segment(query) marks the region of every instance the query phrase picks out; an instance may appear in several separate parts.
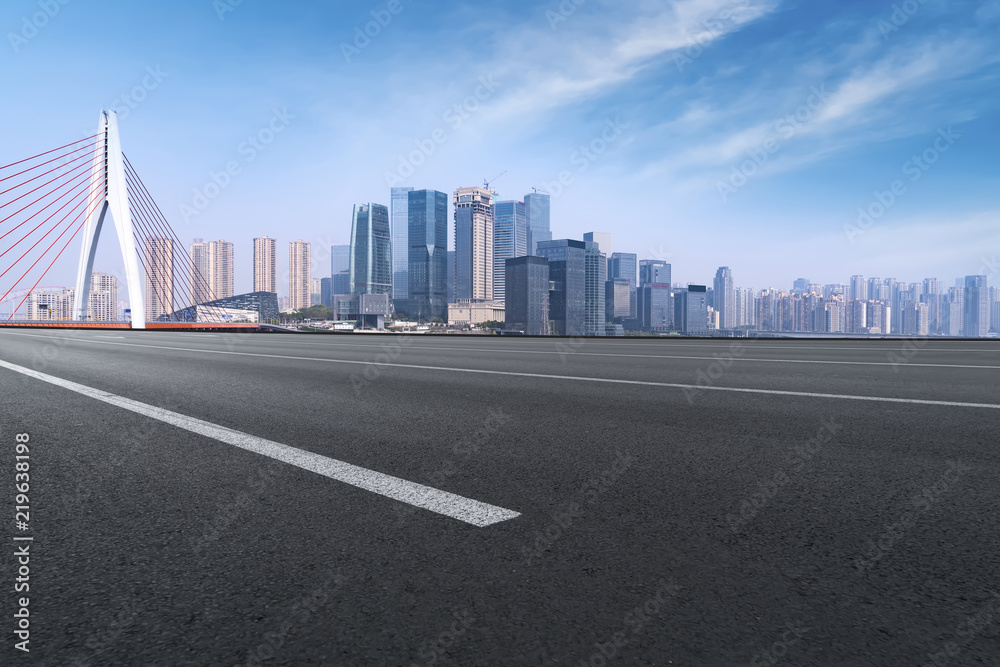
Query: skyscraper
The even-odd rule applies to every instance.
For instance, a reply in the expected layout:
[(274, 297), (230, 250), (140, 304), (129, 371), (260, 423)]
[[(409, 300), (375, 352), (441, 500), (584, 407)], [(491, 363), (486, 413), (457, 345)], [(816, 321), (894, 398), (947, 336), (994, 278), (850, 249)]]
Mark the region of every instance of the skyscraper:
[(990, 307), (988, 283), (988, 278), (984, 275), (973, 275), (965, 277), (963, 311), (963, 328), (962, 335), (969, 338), (986, 336), (989, 330), (990, 320)]
[(391, 245), (388, 207), (380, 204), (367, 203), (354, 206), (352, 225), (350, 260), (350, 291), (351, 295), (372, 294), (392, 294), (392, 266)]
[(528, 255), (528, 230), (525, 204), (517, 201), (499, 201), (494, 203), (493, 280), (493, 299), (503, 302), (505, 291), (505, 261), (509, 259)]
[(265, 237), (254, 239), (254, 267), (253, 280), (254, 292), (266, 292), (277, 293), (276, 268), (276, 239)]
[(145, 305), (147, 321), (154, 321), (161, 316), (172, 313), (174, 309), (174, 247), (173, 242), (170, 238), (162, 237), (147, 237), (144, 244), (144, 263), (147, 273), (145, 284)]
[(191, 275), (190, 283), (192, 290), (193, 305), (201, 304), (213, 299), (210, 292), (209, 251), (209, 244), (202, 239), (195, 239), (189, 248), (191, 263)]
[(527, 253), (537, 255), (537, 244), (541, 241), (548, 241), (552, 239), (552, 234), (550, 226), (550, 205), (551, 199), (549, 194), (537, 191), (531, 194), (525, 195), (524, 202), (526, 208), (527, 240)]
[(675, 324), (682, 333), (691, 334), (705, 333), (708, 327), (707, 302), (707, 287), (703, 285), (690, 285), (685, 289), (676, 290), (674, 301), (675, 305)]
[(671, 265), (663, 260), (641, 260), (639, 263), (639, 282), (640, 286), (646, 284), (671, 284)]
[(714, 306), (719, 315), (719, 329), (733, 329), (736, 325), (735, 293), (731, 271), (729, 267), (720, 267), (717, 271), (714, 283)]
[(447, 319), (447, 265), (448, 197), (446, 193), (433, 190), (421, 190), (408, 192), (408, 267), (410, 299), (423, 319), (428, 320), (436, 318)]
[(88, 314), (90, 319), (101, 321), (113, 321), (118, 319), (117, 294), (117, 278), (113, 275), (95, 271), (92, 272), (91, 291), (89, 295)]
[(472, 299), (479, 300), (493, 300), (493, 243), (494, 229), (492, 203), (492, 193), (488, 190), (478, 187), (458, 188), (454, 194), (455, 240), (456, 263), (454, 296), (456, 300)]
[(408, 194), (413, 191), (413, 187), (392, 187), (391, 191), (390, 212), (391, 219), (393, 288), (392, 293), (392, 299), (410, 299), (408, 276), (409, 251), (408, 234), (409, 221), (408, 208)]
[[(211, 299), (222, 299), (234, 296), (234, 251), (232, 242), (220, 240), (208, 243), (208, 280)], [(201, 300), (194, 303), (202, 303)]]
[(639, 286), (639, 305), (641, 325), (643, 330), (650, 331), (664, 332), (669, 330), (673, 317), (670, 294), (670, 286), (666, 283), (645, 283)]
[(584, 333), (588, 336), (604, 336), (606, 320), (605, 305), (605, 286), (607, 279), (607, 257), (596, 242), (590, 241), (584, 241), (585, 247), (585, 314)]
[(549, 278), (552, 285), (549, 300), (549, 315), (551, 331), (560, 335), (575, 336), (585, 335), (586, 299), (586, 242), (567, 239), (538, 242), (538, 255), (549, 260)]
[(631, 317), (632, 286), (627, 278), (613, 278), (606, 281), (605, 299), (606, 309), (606, 318), (607, 322), (621, 323)]
[(331, 247), (331, 274), (333, 282), (333, 295), (346, 295), (350, 294), (350, 245), (336, 245)]
[(863, 275), (853, 275), (850, 280), (850, 287), (848, 295), (848, 300), (851, 301), (857, 300), (862, 301), (868, 301), (868, 285)]
[(302, 310), (310, 307), (311, 303), (311, 243), (298, 240), (289, 243), (289, 307), (293, 310)]
[(633, 253), (623, 253), (617, 252), (610, 255), (608, 274), (608, 280), (625, 279), (629, 280), (630, 292), (629, 312), (628, 319), (637, 319), (636, 287), (637, 289), (637, 255)]
[(505, 329), (511, 331), (521, 331), (528, 335), (548, 335), (549, 299), (549, 267), (547, 259), (535, 256), (523, 256), (505, 260), (505, 293), (507, 297), (505, 305)]

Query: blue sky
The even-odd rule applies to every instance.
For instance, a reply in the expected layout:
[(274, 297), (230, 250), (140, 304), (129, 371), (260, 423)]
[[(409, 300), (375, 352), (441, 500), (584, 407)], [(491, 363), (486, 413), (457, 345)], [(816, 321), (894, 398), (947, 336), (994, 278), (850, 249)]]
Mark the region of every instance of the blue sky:
[[(353, 202), (389, 202), (389, 182), (448, 192), (508, 172), (494, 183), (504, 198), (520, 198), (534, 187), (551, 190), (554, 238), (581, 238), (585, 231), (611, 231), (616, 249), (672, 262), (675, 282), (710, 283), (718, 265), (729, 265), (738, 287), (787, 287), (800, 275), (821, 283), (846, 281), (854, 273), (912, 281), (935, 276), (946, 282), (982, 270), (983, 260), (1000, 254), (1000, 93), (1000, 1), (817, 2), (769, 0), (600, 1), (435, 3), (405, 0), (367, 3), (233, 0), (105, 1), (9, 0), (1, 11), (0, 73), (5, 84), (3, 164), (92, 133), (102, 106), (119, 109), (124, 149), (185, 243), (196, 237), (236, 243), (236, 291), (251, 290), (251, 238), (264, 234), (279, 238), (279, 273), (286, 272), (288, 240), (312, 241), (316, 276), (329, 275), (328, 245), (347, 242)], [(54, 268), (45, 284), (72, 284), (76, 257)], [(117, 271), (113, 234), (106, 233), (97, 264)], [(51, 16), (35, 34), (23, 23), (48, 5)], [(239, 170), (218, 192), (209, 184), (232, 162)], [(895, 180), (898, 194), (883, 208), (876, 193), (891, 192)], [(271, 140), (251, 148), (251, 136)], [(859, 222), (859, 208), (876, 214)]]

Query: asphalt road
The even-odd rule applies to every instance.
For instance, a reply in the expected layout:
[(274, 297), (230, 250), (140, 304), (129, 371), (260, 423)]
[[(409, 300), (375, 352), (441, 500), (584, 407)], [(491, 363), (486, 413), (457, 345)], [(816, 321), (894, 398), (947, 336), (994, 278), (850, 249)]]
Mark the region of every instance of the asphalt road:
[[(276, 335), (0, 330), (0, 463), (4, 511), (2, 664), (81, 665), (995, 665), (1000, 655), (1000, 447), (1000, 342), (733, 341)], [(275, 442), (509, 511), (511, 517), (481, 527), (220, 441), (219, 437)], [(13, 536), (30, 534), (30, 655), (16, 651)], [(30, 433), (31, 530), (20, 534), (13, 524), (16, 433)], [(221, 427), (218, 438), (176, 425), (185, 418)], [(169, 411), (162, 420), (125, 407), (140, 404)], [(109, 393), (99, 400), (53, 378)]]

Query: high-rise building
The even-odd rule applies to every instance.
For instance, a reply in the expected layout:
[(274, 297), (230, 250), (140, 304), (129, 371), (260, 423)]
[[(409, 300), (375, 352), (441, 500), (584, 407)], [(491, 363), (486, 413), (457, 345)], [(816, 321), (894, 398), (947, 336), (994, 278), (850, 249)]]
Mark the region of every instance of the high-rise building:
[(408, 232), (409, 228), (408, 199), (409, 193), (413, 191), (413, 187), (391, 187), (390, 208), (392, 247), (392, 265), (393, 283), (392, 299), (409, 299), (410, 295), (408, 277), (409, 263), (409, 251)]
[(449, 250), (447, 253), (447, 301), (450, 303), (454, 301), (455, 285), (456, 254), (454, 250)]
[(573, 336), (585, 335), (586, 301), (586, 242), (567, 239), (538, 242), (538, 255), (547, 259), (549, 263), (549, 278), (552, 285), (549, 298), (549, 315), (551, 331), (560, 335)]
[(350, 259), (350, 291), (352, 295), (371, 294), (392, 294), (392, 253), (388, 206), (372, 203), (356, 204), (353, 211)]
[(191, 272), (190, 283), (192, 290), (192, 300), (195, 305), (207, 302), (212, 299), (210, 288), (209, 244), (200, 238), (195, 240), (189, 247), (189, 251), (191, 263)]
[(268, 292), (277, 293), (276, 267), (276, 239), (266, 237), (254, 238), (254, 265), (253, 280), (254, 292)]
[[(26, 298), (26, 319), (33, 320), (73, 320), (73, 307), (75, 292), (75, 288), (64, 288), (60, 291), (32, 290)], [(92, 316), (93, 311), (89, 311)]]
[(691, 334), (698, 334), (708, 332), (708, 318), (707, 287), (703, 285), (690, 285), (685, 289), (676, 290), (674, 297), (675, 309), (675, 324), (682, 333)]
[(146, 237), (144, 244), (144, 263), (147, 273), (145, 284), (145, 299), (146, 321), (155, 321), (161, 316), (174, 312), (175, 261), (173, 240), (166, 237)]
[(990, 306), (988, 282), (988, 277), (984, 275), (971, 275), (965, 277), (963, 311), (963, 330), (962, 335), (968, 338), (985, 337), (990, 329)]
[(289, 242), (289, 309), (294, 310), (301, 310), (311, 307), (311, 244), (301, 240)]
[(860, 301), (864, 302), (868, 300), (868, 285), (863, 275), (853, 275), (850, 280), (850, 286), (848, 294), (848, 301)]
[(505, 293), (507, 297), (505, 305), (505, 329), (511, 331), (520, 331), (528, 335), (546, 335), (550, 332), (548, 328), (549, 308), (549, 264), (547, 259), (535, 256), (523, 256), (505, 260)]
[(113, 275), (95, 271), (92, 272), (91, 289), (88, 305), (88, 315), (90, 319), (101, 321), (114, 321), (118, 319), (117, 293), (117, 278)]
[(523, 202), (511, 201), (497, 201), (493, 203), (494, 232), (493, 251), (494, 255), (493, 264), (493, 299), (499, 301), (504, 301), (505, 285), (505, 261), (509, 259), (528, 255), (528, 232), (526, 212), (526, 206)]
[(929, 332), (928, 321), (928, 307), (926, 303), (911, 302), (907, 302), (903, 314), (902, 332), (904, 335), (917, 336), (927, 336)]
[(550, 227), (550, 205), (551, 199), (549, 194), (537, 191), (531, 194), (525, 195), (524, 202), (526, 208), (527, 240), (527, 254), (537, 255), (537, 244), (542, 241), (552, 241), (552, 233)]
[(458, 188), (454, 193), (455, 245), (456, 260), (454, 298), (458, 300), (493, 300), (493, 246), (494, 228), (492, 203), (493, 195), (490, 191), (479, 187)]
[[(208, 280), (211, 299), (222, 299), (234, 296), (234, 248), (231, 242), (221, 240), (208, 243)], [(204, 302), (195, 300), (196, 304)]]
[(408, 192), (408, 258), (409, 298), (419, 317), (425, 320), (438, 318), (447, 319), (447, 267), (448, 195), (432, 189)]
[(628, 319), (637, 319), (637, 255), (633, 253), (623, 253), (618, 252), (610, 254), (609, 258), (608, 280), (625, 279), (629, 280), (630, 291), (629, 312)]
[(672, 323), (673, 316), (671, 302), (671, 291), (669, 285), (665, 283), (644, 283), (639, 288), (639, 305), (641, 325), (643, 330), (647, 331), (664, 332), (668, 331)]
[(585, 262), (585, 314), (584, 333), (588, 336), (604, 336), (606, 332), (606, 316), (605, 285), (607, 281), (607, 256), (602, 251), (598, 243), (593, 241), (584, 241), (586, 255)]
[(328, 308), (333, 308), (333, 302), (334, 291), (333, 284), (333, 278), (323, 277), (325, 278), (320, 279), (320, 300), (321, 304)]
[(639, 284), (671, 284), (671, 265), (663, 260), (641, 260), (639, 263)]
[(885, 295), (882, 278), (874, 277), (867, 280), (867, 300), (874, 301), (885, 301)]
[(332, 287), (334, 295), (346, 295), (350, 294), (350, 245), (336, 245), (331, 247), (331, 265)]
[(732, 329), (736, 327), (735, 291), (733, 282), (732, 273), (729, 267), (720, 267), (717, 271), (714, 282), (714, 294), (713, 305), (719, 316), (719, 329)]
[(598, 232), (588, 232), (583, 235), (584, 241), (590, 241), (598, 244), (600, 251), (610, 260), (613, 251), (612, 244), (612, 236), (610, 233)]
[(310, 278), (310, 306), (320, 305), (322, 302), (322, 283), (320, 278)]
[(793, 286), (792, 292), (802, 294), (808, 292), (810, 283), (809, 279), (803, 278), (799, 278), (794, 281)]
[(628, 278), (614, 278), (606, 281), (605, 297), (606, 313), (606, 322), (621, 323), (625, 320), (631, 318), (631, 299), (632, 287)]

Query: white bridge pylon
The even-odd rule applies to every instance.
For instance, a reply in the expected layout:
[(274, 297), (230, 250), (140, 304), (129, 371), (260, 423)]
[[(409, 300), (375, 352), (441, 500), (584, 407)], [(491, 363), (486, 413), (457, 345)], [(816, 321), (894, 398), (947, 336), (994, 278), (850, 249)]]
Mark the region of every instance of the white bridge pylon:
[[(131, 311), (131, 324), (133, 329), (145, 329), (144, 286), (139, 266), (125, 177), (125, 171), (116, 112), (104, 109), (101, 113), (99, 124), (99, 137), (92, 169), (89, 204), (93, 207), (94, 213), (85, 223), (74, 301), (74, 318), (81, 321), (87, 319), (92, 273), (99, 238), (106, 215), (110, 212), (114, 221), (125, 269), (125, 275)], [(102, 198), (103, 204), (96, 208)]]

